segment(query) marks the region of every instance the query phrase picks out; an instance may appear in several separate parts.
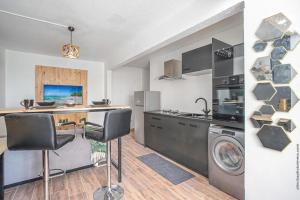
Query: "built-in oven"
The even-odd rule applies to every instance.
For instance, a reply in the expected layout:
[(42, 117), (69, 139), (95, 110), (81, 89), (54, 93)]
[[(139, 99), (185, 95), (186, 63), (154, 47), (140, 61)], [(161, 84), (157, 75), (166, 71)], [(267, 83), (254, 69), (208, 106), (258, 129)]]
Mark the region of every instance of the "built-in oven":
[(214, 124), (243, 129), (244, 129), (244, 75), (234, 75), (236, 76), (217, 77), (213, 78), (213, 118)]

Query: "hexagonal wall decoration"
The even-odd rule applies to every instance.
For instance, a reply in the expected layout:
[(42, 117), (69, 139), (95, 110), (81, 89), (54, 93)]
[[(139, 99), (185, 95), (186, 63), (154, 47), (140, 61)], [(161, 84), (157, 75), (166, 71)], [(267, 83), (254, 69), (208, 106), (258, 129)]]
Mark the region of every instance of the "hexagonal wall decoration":
[(278, 60), (274, 60), (270, 58), (271, 68), (272, 70), (276, 65), (280, 65), (282, 63)]
[(260, 52), (264, 51), (268, 43), (260, 40), (258, 40), (258, 42), (257, 40), (253, 46), (254, 51), (256, 52)]
[(273, 44), (274, 47), (278, 47), (282, 46), (287, 50), (291, 50), (295, 49), (295, 48), (298, 44), (300, 41), (300, 35), (296, 32), (289, 32), (285, 34), (283, 34), (285, 35), (281, 38), (274, 41)]
[(294, 68), (289, 64), (281, 63), (281, 61), (289, 51), (294, 50), (300, 42), (300, 36), (296, 31), (292, 32), (288, 30), (292, 22), (281, 12), (270, 17), (263, 19), (256, 32), (258, 39), (253, 46), (254, 52), (261, 52), (265, 50), (269, 42), (272, 41), (272, 46), (273, 48), (269, 56), (257, 58), (257, 59), (251, 69), (251, 71), (258, 81), (271, 81), (267, 82), (258, 83), (254, 89), (253, 92), (257, 100), (263, 100), (266, 104), (261, 106), (260, 110), (254, 112), (250, 119), (255, 128), (260, 128), (257, 135), (264, 147), (279, 151), (282, 151), (291, 141), (286, 133), (286, 132), (292, 132), (296, 127), (291, 119), (281, 118), (276, 122), (276, 125), (270, 125), (273, 123), (272, 119), (276, 111), (285, 112), (289, 112), (296, 104), (300, 100), (289, 86), (273, 86), (273, 84), (289, 84), (297, 74)]
[(278, 13), (278, 14), (272, 16), (264, 19), (255, 33), (258, 38), (264, 41), (268, 41), (276, 39), (281, 37), (287, 30), (290, 26), (291, 25), (291, 21), (283, 14), (282, 13)]
[(284, 47), (280, 46), (281, 47), (276, 47), (272, 50), (271, 54), (271, 58), (274, 60), (280, 60), (284, 58), (284, 57), (287, 53), (287, 51)]
[(275, 110), (273, 106), (271, 105), (262, 105), (259, 111), (260, 111), (262, 115), (269, 115), (273, 116), (275, 112)]
[(283, 128), (279, 126), (268, 125), (264, 125), (259, 131), (257, 134), (261, 142), (264, 147), (279, 151), (281, 151), (288, 146), (291, 142), (291, 141), (287, 135), (286, 134)]
[(296, 128), (296, 127), (292, 120), (290, 119), (288, 119), (280, 118), (278, 122), (277, 123), (278, 126), (282, 126), (286, 131), (291, 132)]
[(257, 99), (257, 100), (268, 101), (273, 97), (276, 92), (276, 91), (272, 85), (272, 84), (268, 82), (269, 83), (258, 83), (254, 89), (253, 92)]
[(272, 80), (272, 76), (271, 61), (271, 57), (269, 56), (265, 56), (267, 57), (261, 57), (257, 58), (252, 68), (251, 69), (252, 74), (253, 74), (258, 81), (267, 80)]
[(277, 86), (279, 87), (275, 87), (276, 91), (277, 91), (275, 95), (268, 101), (266, 101), (267, 104), (272, 105), (275, 109), (277, 111), (284, 112), (288, 112), (299, 100), (295, 93), (293, 91), (289, 86)]
[(271, 124), (272, 122), (272, 116), (270, 115), (264, 115), (259, 111), (255, 111), (253, 115), (252, 115), (250, 119), (252, 123), (255, 128), (260, 128), (264, 125), (267, 124)]
[(272, 70), (273, 74), (273, 82), (276, 84), (286, 84), (290, 82), (296, 75), (297, 73), (294, 69), (290, 64), (282, 64), (274, 66)]

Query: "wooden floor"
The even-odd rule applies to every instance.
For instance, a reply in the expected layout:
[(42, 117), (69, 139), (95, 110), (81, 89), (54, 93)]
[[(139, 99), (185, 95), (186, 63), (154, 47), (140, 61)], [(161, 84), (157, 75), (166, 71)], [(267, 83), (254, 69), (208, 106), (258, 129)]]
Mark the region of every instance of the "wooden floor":
[[(145, 199), (150, 200), (174, 200), (178, 199), (191, 200), (232, 200), (235, 199), (208, 184), (208, 179), (183, 167), (185, 169), (195, 175), (195, 177), (178, 185), (174, 185), (155, 172), (140, 161), (136, 157), (153, 152), (153, 151), (134, 142), (131, 136), (128, 136), (123, 139), (123, 180), (121, 184), (125, 191), (124, 200), (141, 200)], [(106, 183), (105, 167), (99, 168), (90, 168), (70, 173), (65, 176), (59, 177), (51, 180), (51, 200), (82, 200), (93, 199), (93, 192), (100, 186)], [(31, 183), (22, 185), (17, 187), (11, 188), (5, 190), (5, 200), (42, 200), (43, 189), (41, 180)], [(116, 170), (113, 168), (112, 173), (113, 183), (116, 183)], [(115, 157), (116, 145), (114, 142), (113, 147), (113, 157)]]

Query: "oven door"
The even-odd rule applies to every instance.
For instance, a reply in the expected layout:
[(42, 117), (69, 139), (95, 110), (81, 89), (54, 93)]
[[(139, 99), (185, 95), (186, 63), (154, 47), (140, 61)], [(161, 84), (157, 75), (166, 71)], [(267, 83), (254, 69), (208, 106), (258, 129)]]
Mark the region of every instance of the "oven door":
[(228, 85), (220, 86), (215, 87), (214, 91), (213, 108), (213, 118), (219, 120), (230, 121), (243, 122), (244, 116), (244, 86), (242, 85), (236, 85), (232, 86)]

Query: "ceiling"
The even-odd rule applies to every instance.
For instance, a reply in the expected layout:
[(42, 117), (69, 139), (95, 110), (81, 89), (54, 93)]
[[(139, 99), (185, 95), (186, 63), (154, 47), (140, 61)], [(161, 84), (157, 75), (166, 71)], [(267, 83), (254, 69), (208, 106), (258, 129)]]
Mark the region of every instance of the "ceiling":
[[(195, 32), (187, 36), (170, 43), (170, 44), (166, 45), (161, 48), (154, 50), (131, 61), (125, 64), (129, 67), (145, 68), (150, 66), (149, 61), (150, 63), (151, 58), (160, 55), (167, 55), (180, 49), (182, 50), (184, 46), (185, 47), (191, 46), (198, 45), (199, 41), (206, 41), (204, 40), (210, 41), (214, 37), (223, 41), (226, 41), (227, 44), (235, 45), (243, 42), (244, 32), (244, 23), (243, 12), (238, 12), (238, 13), (224, 19), (205, 28)], [(220, 38), (220, 33), (221, 33), (226, 31), (230, 29), (234, 35), (225, 35)], [(237, 39), (239, 43), (236, 43)], [(236, 42), (231, 41), (233, 40)]]
[[(16, 0), (0, 0), (0, 9), (3, 10), (23, 15), (66, 25), (72, 25), (76, 29), (73, 35), (73, 42), (81, 47), (81, 53), (80, 58), (82, 59), (107, 62), (107, 58), (111, 57), (118, 48), (130, 40), (134, 39), (137, 34), (145, 30), (149, 30), (157, 24), (167, 20), (199, 0), (127, 0), (115, 0), (111, 1), (105, 0), (61, 0), (57, 1), (49, 0), (28, 0), (24, 1)], [(60, 56), (60, 51), (63, 44), (69, 42), (69, 34), (66, 28), (47, 24), (1, 13), (0, 14), (0, 46), (8, 49), (36, 53), (56, 56)]]

